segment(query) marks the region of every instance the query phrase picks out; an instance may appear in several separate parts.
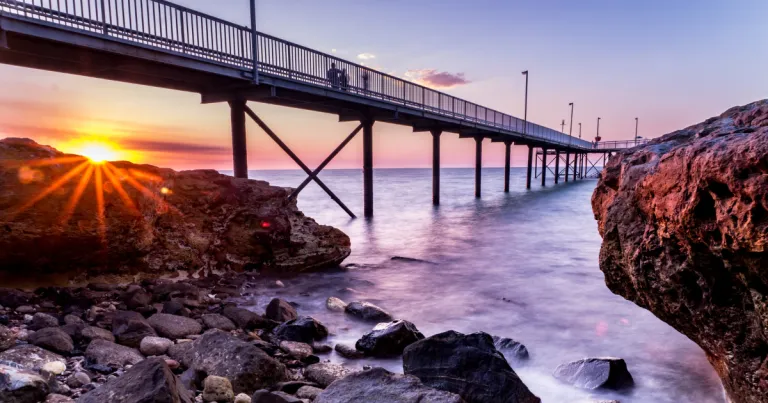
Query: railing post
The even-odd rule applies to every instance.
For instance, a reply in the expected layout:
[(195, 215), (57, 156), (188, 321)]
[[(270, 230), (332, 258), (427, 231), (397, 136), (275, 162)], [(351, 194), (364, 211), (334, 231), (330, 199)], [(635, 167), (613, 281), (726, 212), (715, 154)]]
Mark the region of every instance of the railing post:
[(182, 49), (182, 53), (186, 53), (186, 34), (185, 19), (184, 14), (181, 10), (177, 10), (179, 11), (179, 17), (181, 32), (180, 38), (181, 40)]
[(259, 80), (258, 73), (258, 40), (256, 26), (256, 9), (255, 0), (250, 0), (251, 22), (251, 37), (253, 72), (253, 82), (258, 84)]
[(106, 17), (106, 13), (105, 0), (100, 0), (101, 10), (101, 16), (103, 27), (103, 33), (104, 35), (108, 35), (108, 30)]

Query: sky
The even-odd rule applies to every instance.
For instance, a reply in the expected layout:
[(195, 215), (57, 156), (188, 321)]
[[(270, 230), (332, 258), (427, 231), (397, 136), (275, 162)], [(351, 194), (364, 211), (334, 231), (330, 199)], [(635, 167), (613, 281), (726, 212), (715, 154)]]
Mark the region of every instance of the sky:
[[(768, 2), (761, 0), (632, 1), (598, 0), (567, 1), (341, 0), (257, 0), (257, 24), (260, 31), (440, 89), (448, 93), (522, 118), (524, 107), (524, 70), (530, 70), (528, 117), (533, 122), (556, 129), (570, 116), (569, 102), (574, 102), (574, 136), (582, 122), (582, 137), (593, 140), (597, 117), (601, 117), (600, 132), (604, 140), (630, 139), (634, 136), (635, 116), (639, 118), (639, 135), (649, 139), (707, 119), (732, 107), (768, 97), (768, 23)], [(64, 74), (0, 65), (0, 137), (25, 137), (69, 151), (85, 137), (104, 138), (126, 151), (120, 155), (137, 162), (182, 169), (205, 168), (232, 169), (228, 105), (200, 103), (200, 95)], [(311, 168), (319, 164), (357, 124), (339, 123), (336, 115), (251, 103), (252, 107)], [(414, 133), (407, 127), (378, 123), (374, 127), (374, 167), (429, 167), (431, 163), (431, 136), (427, 133)], [(297, 167), (253, 122), (247, 122), (248, 163), (250, 169), (293, 169)], [(249, 25), (249, 0), (177, 0), (173, 2), (244, 25)], [(442, 136), (442, 164), (446, 167), (471, 167), (474, 163), (474, 142), (449, 132)], [(362, 166), (362, 141), (359, 136), (330, 164), (328, 168), (358, 168)], [(503, 166), (504, 146), (485, 141), (483, 166)], [(525, 166), (525, 146), (514, 147), (512, 165)]]

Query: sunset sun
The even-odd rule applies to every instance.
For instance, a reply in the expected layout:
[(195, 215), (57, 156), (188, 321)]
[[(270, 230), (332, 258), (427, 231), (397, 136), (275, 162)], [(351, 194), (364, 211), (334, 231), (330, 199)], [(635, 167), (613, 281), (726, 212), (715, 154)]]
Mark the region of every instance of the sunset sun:
[(112, 160), (118, 159), (118, 155), (119, 153), (114, 146), (106, 143), (96, 142), (89, 142), (83, 144), (74, 151), (74, 153), (87, 157), (91, 162), (99, 164)]

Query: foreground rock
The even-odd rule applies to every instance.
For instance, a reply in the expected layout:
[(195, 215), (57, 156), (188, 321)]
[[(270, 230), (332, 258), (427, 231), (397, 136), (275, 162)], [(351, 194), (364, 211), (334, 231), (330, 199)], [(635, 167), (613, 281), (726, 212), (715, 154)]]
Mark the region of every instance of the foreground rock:
[(458, 395), (451, 393), (430, 388), (422, 384), (417, 377), (407, 375), (393, 374), (382, 368), (376, 368), (353, 374), (333, 383), (315, 398), (314, 403), (357, 403), (361, 402), (372, 403), (460, 403), (464, 402)]
[[(123, 191), (104, 191), (103, 197), (106, 208), (102, 226), (98, 214), (97, 198), (95, 192), (84, 192), (70, 217), (62, 216), (82, 177), (93, 176), (85, 159), (63, 154), (50, 147), (39, 145), (32, 140), (7, 138), (0, 141), (0, 225), (4, 230), (0, 243), (0, 258), (2, 269), (28, 273), (74, 271), (132, 273), (139, 271), (157, 273), (186, 269), (263, 269), (281, 272), (291, 272), (336, 266), (350, 254), (350, 239), (336, 228), (320, 225), (297, 210), (295, 200), (285, 203), (291, 189), (272, 186), (262, 181), (234, 178), (212, 170), (176, 171), (126, 162), (116, 162), (100, 165), (98, 171), (111, 188), (119, 188)], [(74, 175), (56, 190), (62, 197), (37, 197), (70, 172)], [(124, 177), (131, 179), (112, 184), (110, 177)], [(100, 228), (106, 228), (106, 234), (100, 235)]]
[(318, 321), (310, 317), (301, 317), (287, 322), (286, 322), (277, 327), (274, 331), (276, 337), (281, 340), (293, 341), (305, 343), (310, 345), (315, 341), (322, 340), (328, 336), (328, 329)]
[(559, 380), (580, 388), (592, 390), (600, 388), (611, 389), (622, 389), (631, 387), (635, 384), (624, 360), (619, 358), (587, 358), (558, 366), (554, 372), (554, 376)]
[(169, 351), (169, 355), (194, 371), (200, 371), (208, 375), (220, 376), (230, 380), (235, 394), (242, 393), (250, 394), (259, 389), (271, 386), (287, 378), (286, 367), (268, 355), (264, 351), (253, 345), (238, 339), (227, 333), (217, 330), (209, 330), (195, 341), (173, 346)]
[(116, 369), (121, 368), (126, 365), (131, 365), (136, 364), (144, 359), (143, 355), (137, 350), (132, 348), (120, 345), (104, 340), (96, 339), (91, 342), (85, 352), (86, 362), (90, 365), (99, 365), (109, 367)]
[(374, 327), (372, 331), (364, 335), (357, 342), (355, 348), (367, 355), (377, 357), (387, 357), (400, 355), (407, 346), (419, 340), (424, 339), (424, 335), (419, 331), (413, 323), (403, 320), (399, 320), (388, 323), (381, 323)]
[(493, 337), (494, 346), (508, 358), (514, 362), (518, 362), (526, 361), (529, 357), (529, 353), (525, 345), (511, 338), (505, 338), (494, 336)]
[(192, 403), (194, 400), (190, 392), (185, 389), (168, 367), (163, 359), (157, 358), (149, 358), (134, 366), (121, 376), (114, 379), (82, 396), (77, 402), (82, 403), (103, 403), (107, 402), (114, 403), (157, 402), (180, 403)]
[(49, 387), (46, 381), (38, 374), (30, 370), (2, 364), (0, 364), (0, 402), (7, 403), (37, 403), (44, 400), (49, 391)]
[(497, 402), (502, 403), (539, 403), (540, 399), (533, 395), (512, 369), (502, 355), (494, 346), (491, 336), (485, 333), (477, 333), (466, 335), (453, 331), (447, 331), (412, 344), (405, 349), (403, 356), (403, 367), (405, 373), (419, 378), (425, 385), (438, 389), (458, 394), (469, 403)]
[(322, 362), (310, 365), (305, 369), (304, 374), (307, 379), (316, 383), (324, 387), (326, 387), (335, 381), (349, 375), (352, 371), (338, 364), (334, 364), (329, 362)]
[(270, 302), (266, 308), (265, 316), (266, 318), (280, 322), (284, 322), (298, 318), (298, 315), (294, 307), (288, 302), (282, 299), (278, 298), (273, 298)]
[(345, 305), (345, 312), (350, 315), (365, 321), (383, 322), (387, 322), (393, 319), (391, 315), (383, 309), (373, 304), (366, 302), (355, 301)]
[(731, 401), (741, 403), (764, 402), (768, 392), (768, 195), (768, 99), (742, 107), (732, 108), (720, 116), (654, 140), (641, 147), (620, 153), (610, 159), (593, 194), (592, 205), (603, 241), (600, 254), (600, 267), (610, 290), (647, 309), (701, 346), (721, 378)]
[(66, 359), (60, 355), (48, 351), (36, 346), (28, 344), (19, 344), (12, 348), (0, 353), (0, 362), (10, 362), (29, 370), (38, 372), (43, 369), (46, 365), (51, 363), (66, 364)]
[(202, 325), (193, 319), (181, 316), (161, 313), (153, 315), (148, 319), (148, 323), (152, 326), (159, 335), (171, 339), (177, 339), (184, 338), (187, 336), (200, 334), (202, 330)]
[(132, 347), (138, 348), (142, 339), (148, 336), (158, 336), (154, 329), (141, 314), (131, 311), (117, 311), (112, 320), (112, 328), (115, 339), (121, 344)]

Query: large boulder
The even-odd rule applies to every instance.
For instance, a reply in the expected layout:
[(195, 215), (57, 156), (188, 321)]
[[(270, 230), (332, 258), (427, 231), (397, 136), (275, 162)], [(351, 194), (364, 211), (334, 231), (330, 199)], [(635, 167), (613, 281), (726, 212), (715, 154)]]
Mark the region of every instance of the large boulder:
[(639, 147), (618, 153), (608, 161), (592, 197), (592, 205), (603, 241), (600, 253), (600, 267), (610, 290), (647, 309), (701, 346), (720, 377), (731, 401), (742, 403), (764, 402), (768, 393), (768, 213), (768, 99), (733, 109), (702, 123), (668, 134)]
[(99, 365), (109, 367), (116, 369), (121, 368), (126, 365), (132, 365), (144, 360), (144, 356), (136, 349), (124, 346), (100, 339), (94, 339), (88, 346), (84, 354), (88, 365)]
[(29, 370), (35, 371), (39, 371), (48, 364), (55, 363), (66, 365), (66, 359), (60, 355), (48, 351), (36, 346), (29, 344), (20, 344), (0, 353), (0, 362), (10, 362)]
[(142, 339), (148, 336), (157, 336), (156, 331), (141, 314), (131, 311), (117, 311), (112, 320), (112, 330), (116, 340), (120, 343), (128, 346), (138, 348)]
[[(344, 233), (332, 227), (320, 225), (297, 210), (296, 199), (287, 200), (292, 189), (272, 186), (266, 182), (232, 177), (210, 170), (176, 171), (122, 161), (92, 165), (85, 158), (66, 154), (28, 139), (7, 138), (0, 141), (0, 227), (4, 228), (0, 243), (0, 269), (27, 273), (77, 271), (131, 274), (137, 271), (159, 273), (185, 269), (261, 269), (282, 272), (292, 272), (336, 266), (350, 254), (350, 240)], [(78, 192), (80, 182), (105, 190), (97, 195), (94, 191)], [(93, 186), (99, 180), (103, 185)]]
[(0, 402), (7, 403), (35, 403), (42, 402), (49, 391), (49, 386), (45, 380), (36, 372), (16, 366), (7, 365), (0, 363)]
[(356, 403), (360, 402), (373, 403), (463, 403), (462, 398), (456, 394), (427, 387), (415, 376), (394, 374), (382, 368), (374, 368), (369, 370), (355, 373), (333, 383), (322, 392), (318, 394), (314, 401), (316, 403)]
[(419, 340), (424, 339), (424, 335), (419, 331), (413, 323), (403, 320), (399, 320), (387, 323), (381, 323), (375, 326), (372, 331), (365, 334), (355, 345), (356, 349), (369, 356), (382, 357), (387, 357), (400, 355), (407, 346)]
[(169, 349), (169, 355), (190, 369), (203, 372), (208, 375), (224, 377), (230, 380), (235, 394), (242, 393), (250, 394), (259, 389), (270, 387), (279, 382), (287, 379), (286, 367), (257, 347), (219, 330), (210, 330), (192, 342), (184, 343), (178, 348)]
[(540, 403), (540, 399), (534, 396), (513, 370), (503, 356), (494, 346), (492, 337), (485, 333), (477, 333), (466, 335), (453, 331), (447, 331), (419, 341), (406, 347), (403, 356), (404, 373), (418, 377), (425, 385), (458, 394), (469, 403), (497, 402), (502, 403)]
[(195, 401), (192, 395), (179, 381), (162, 358), (149, 358), (139, 363), (128, 370), (121, 376), (113, 379), (80, 397), (77, 403), (130, 403), (153, 402), (182, 403), (191, 403)]
[(634, 381), (628, 369), (625, 360), (618, 358), (606, 357), (604, 358), (587, 358), (559, 365), (554, 371), (554, 375), (557, 379), (577, 387), (592, 390), (601, 388), (608, 389), (622, 389), (630, 387), (634, 385)]

